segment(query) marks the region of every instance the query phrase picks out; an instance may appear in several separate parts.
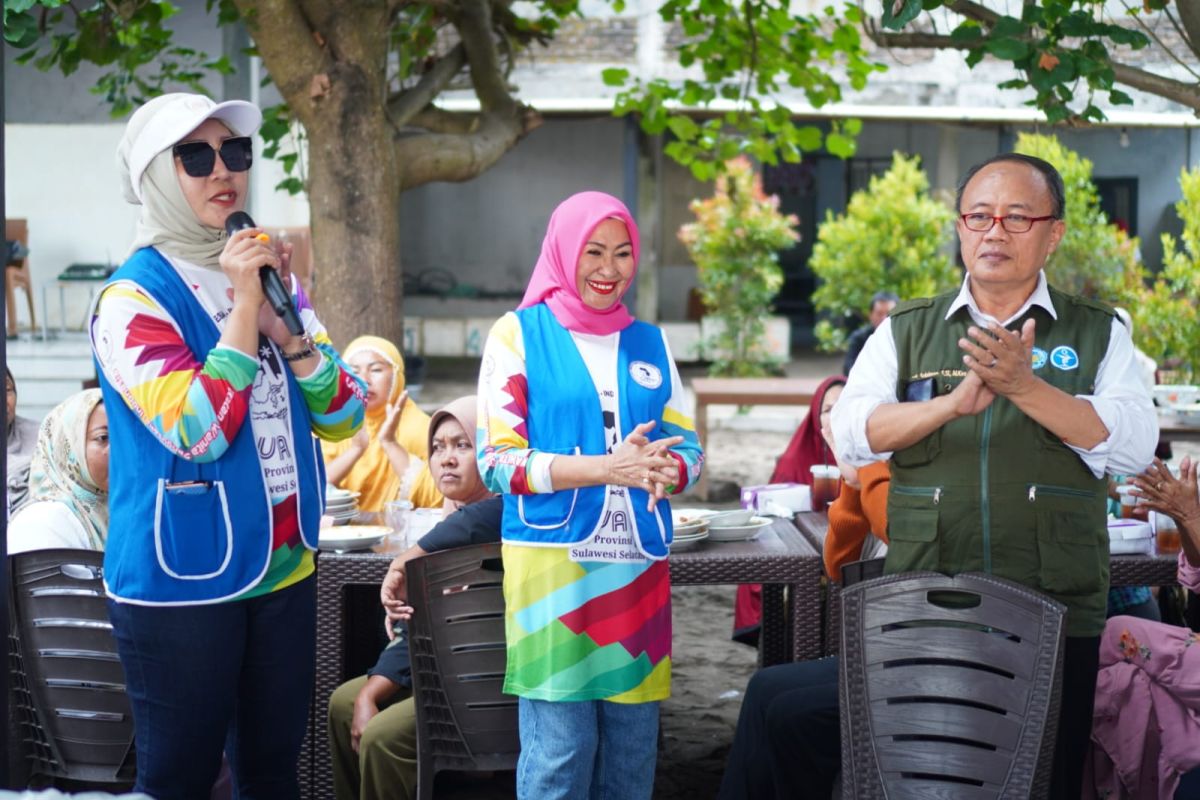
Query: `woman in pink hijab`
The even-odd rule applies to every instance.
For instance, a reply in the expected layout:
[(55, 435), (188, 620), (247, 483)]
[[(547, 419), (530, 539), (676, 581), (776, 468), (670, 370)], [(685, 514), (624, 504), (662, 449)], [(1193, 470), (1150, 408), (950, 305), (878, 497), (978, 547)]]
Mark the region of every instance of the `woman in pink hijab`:
[(668, 497), (698, 478), (703, 457), (667, 342), (660, 328), (634, 320), (621, 300), (635, 278), (639, 249), (638, 228), (622, 202), (604, 193), (583, 192), (566, 199), (551, 216), (540, 256), (520, 307), (495, 323), (485, 347), (479, 386), (480, 405), (477, 453), (485, 485), (505, 498), (502, 530), (508, 654), (504, 691), (519, 696), (522, 751), (517, 776), (519, 798), (651, 797), (653, 787), (659, 701), (669, 695), (671, 616), (667, 554), (673, 531)]

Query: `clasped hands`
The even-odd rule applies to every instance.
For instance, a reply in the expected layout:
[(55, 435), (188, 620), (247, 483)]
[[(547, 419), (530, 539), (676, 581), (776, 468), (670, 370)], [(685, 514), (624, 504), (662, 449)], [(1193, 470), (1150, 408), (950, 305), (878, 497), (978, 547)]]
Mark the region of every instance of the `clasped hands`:
[(963, 361), (968, 370), (967, 376), (951, 393), (957, 412), (963, 416), (978, 414), (988, 407), (996, 395), (1012, 398), (1030, 390), (1037, 379), (1032, 370), (1032, 351), (1035, 339), (1035, 321), (1031, 319), (1026, 321), (1019, 332), (1007, 330), (995, 323), (990, 323), (985, 330), (973, 325), (968, 328), (967, 336), (958, 340), (959, 347), (964, 352)]
[(651, 441), (647, 435), (657, 425), (654, 421), (639, 424), (607, 457), (608, 484), (644, 489), (650, 494), (647, 510), (652, 511), (657, 503), (673, 490), (679, 483), (679, 462), (668, 450), (683, 441), (683, 436), (668, 437)]

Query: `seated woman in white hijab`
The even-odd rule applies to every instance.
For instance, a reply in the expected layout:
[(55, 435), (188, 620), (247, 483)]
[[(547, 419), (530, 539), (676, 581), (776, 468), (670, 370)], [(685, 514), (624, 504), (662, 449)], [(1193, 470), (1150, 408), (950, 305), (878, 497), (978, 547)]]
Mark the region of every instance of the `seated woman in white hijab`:
[(37, 436), (39, 424), (34, 420), (16, 414), (17, 394), (15, 380), (10, 369), (6, 368), (7, 446), (6, 476), (8, 488), (8, 509), (10, 514), (27, 501), (29, 466)]
[(109, 454), (108, 421), (99, 389), (88, 389), (71, 396), (51, 411), (41, 424), (30, 465), (29, 500), (8, 523), (8, 551), (14, 553), (43, 549), (64, 548), (104, 550), (108, 532), (108, 468)]

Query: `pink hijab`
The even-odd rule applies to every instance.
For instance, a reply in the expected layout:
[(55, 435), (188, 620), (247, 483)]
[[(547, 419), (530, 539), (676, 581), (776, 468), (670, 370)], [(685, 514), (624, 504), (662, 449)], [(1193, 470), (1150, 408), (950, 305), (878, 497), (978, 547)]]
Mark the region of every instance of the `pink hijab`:
[(576, 275), (579, 258), (590, 235), (601, 222), (610, 218), (621, 220), (629, 232), (635, 269), (640, 255), (639, 231), (636, 224), (625, 205), (616, 198), (601, 192), (589, 191), (575, 194), (562, 202), (551, 215), (540, 255), (525, 294), (518, 308), (523, 309), (544, 301), (559, 322), (569, 330), (582, 333), (605, 335), (622, 330), (633, 322), (633, 318), (620, 299), (607, 309), (597, 310), (585, 304), (578, 293)]

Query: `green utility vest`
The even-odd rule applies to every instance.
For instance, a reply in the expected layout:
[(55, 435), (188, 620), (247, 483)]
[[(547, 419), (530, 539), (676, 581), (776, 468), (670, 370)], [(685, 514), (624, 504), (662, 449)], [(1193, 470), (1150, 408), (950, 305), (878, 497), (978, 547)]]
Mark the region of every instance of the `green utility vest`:
[[(983, 413), (954, 420), (915, 444), (893, 453), (888, 508), (889, 545), (886, 573), (931, 570), (949, 574), (978, 570), (1011, 579), (1045, 593), (1068, 606), (1067, 636), (1100, 636), (1104, 626), (1109, 575), (1105, 478), (1095, 478), (1076, 453), (1004, 397), (997, 397)], [(1033, 374), (1070, 395), (1093, 394), (1097, 372), (1108, 346), (1114, 312), (1104, 305), (1049, 289), (1058, 320), (1036, 305), (1007, 329), (1019, 329), (1029, 317), (1037, 322)], [(932, 377), (937, 394), (949, 394), (967, 375), (958, 343), (972, 323), (966, 306), (944, 319), (958, 292), (902, 303), (890, 315), (898, 359), (897, 397), (904, 401), (909, 384)]]

